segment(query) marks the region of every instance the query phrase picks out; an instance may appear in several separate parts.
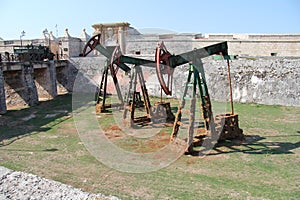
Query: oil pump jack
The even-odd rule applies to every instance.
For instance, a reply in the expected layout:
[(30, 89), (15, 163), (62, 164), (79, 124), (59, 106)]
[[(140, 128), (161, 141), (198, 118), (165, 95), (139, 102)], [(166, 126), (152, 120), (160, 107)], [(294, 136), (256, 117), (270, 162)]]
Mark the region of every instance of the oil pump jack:
[[(156, 50), (156, 55), (155, 57), (157, 66), (156, 67), (158, 79), (164, 92), (168, 95), (172, 95), (172, 84), (173, 78), (172, 78), (175, 68), (181, 65), (189, 64), (189, 68), (188, 75), (182, 97), (182, 99), (177, 111), (170, 139), (172, 141), (177, 137), (180, 126), (184, 123), (181, 122), (182, 116), (182, 109), (185, 107), (188, 87), (192, 85), (192, 90), (189, 114), (188, 137), (187, 142), (188, 146), (187, 151), (192, 152), (195, 141), (195, 115), (196, 109), (197, 89), (198, 87), (198, 95), (201, 101), (202, 118), (203, 116), (206, 131), (206, 135), (211, 141), (215, 141), (227, 139), (236, 139), (234, 138), (242, 139), (243, 137), (242, 129), (239, 128), (238, 121), (238, 115), (234, 114), (231, 83), (230, 72), (230, 66), (227, 42), (224, 42), (197, 49), (178, 55), (173, 55), (168, 51), (163, 42), (160, 42)], [(231, 112), (214, 116), (212, 110), (212, 106), (208, 90), (203, 65), (201, 59), (215, 54), (222, 55), (227, 62), (228, 70), (228, 76), (230, 91)], [(164, 80), (163, 74), (167, 75), (167, 81)]]
[[(171, 111), (169, 104), (163, 102), (157, 103), (152, 108), (150, 102), (141, 65), (155, 69), (156, 63), (154, 61), (122, 55), (121, 51), (119, 46), (104, 47), (100, 42), (101, 35), (99, 34), (92, 37), (87, 43), (83, 51), (83, 56), (86, 56), (95, 49), (107, 58), (102, 77), (96, 96), (96, 112), (98, 113), (105, 112), (107, 108), (111, 107), (120, 106), (124, 108), (123, 119), (130, 125), (145, 123), (152, 121), (160, 121), (160, 119), (165, 118), (164, 120), (169, 121), (174, 120), (175, 117)], [(118, 98), (119, 103), (115, 104), (106, 104), (108, 76), (109, 72), (113, 80)], [(127, 95), (123, 98), (118, 81), (117, 73), (121, 68), (125, 73), (130, 74), (129, 89)], [(144, 108), (146, 115), (141, 117), (135, 117), (135, 109), (140, 107)], [(139, 83), (142, 94), (142, 98), (137, 89), (138, 83)], [(161, 115), (159, 111), (164, 111), (167, 115)], [(130, 119), (127, 118), (128, 113), (130, 113)], [(133, 65), (133, 67), (129, 67), (128, 64)]]
[[(98, 88), (98, 92), (96, 96), (96, 107), (99, 112), (103, 112), (106, 108), (114, 106), (105, 103), (106, 99), (106, 94), (107, 78), (109, 71), (113, 79), (119, 101), (118, 106), (124, 104), (124, 110), (123, 119), (126, 119), (127, 113), (130, 112), (130, 125), (141, 122), (149, 121), (155, 114), (151, 108), (149, 97), (146, 87), (141, 65), (154, 68), (156, 69), (157, 75), (162, 91), (167, 95), (172, 95), (173, 74), (177, 67), (188, 63), (189, 69), (187, 79), (181, 102), (179, 106), (175, 117), (174, 117), (169, 104), (162, 103), (158, 106), (163, 107), (169, 119), (174, 121), (173, 128), (170, 138), (171, 142), (177, 137), (178, 131), (182, 125), (182, 110), (185, 106), (189, 84), (193, 86), (190, 104), (189, 115), (189, 119), (187, 144), (187, 151), (192, 152), (194, 147), (196, 102), (199, 97), (201, 101), (201, 110), (207, 137), (213, 140), (218, 140), (238, 138), (243, 138), (243, 133), (238, 124), (238, 115), (234, 113), (232, 99), (232, 94), (230, 74), (230, 68), (227, 42), (223, 42), (187, 52), (179, 55), (174, 55), (169, 52), (163, 42), (160, 42), (156, 50), (154, 61), (122, 55), (119, 46), (106, 48), (100, 44), (100, 39), (101, 35), (96, 35), (87, 42), (82, 55), (87, 56), (93, 49), (98, 51), (107, 58), (101, 82)], [(215, 54), (222, 55), (227, 62), (228, 68), (228, 76), (230, 84), (231, 108), (231, 112), (229, 113), (218, 115), (214, 117), (210, 98), (206, 82), (203, 64), (201, 59)], [(118, 84), (117, 73), (120, 68), (126, 73), (131, 72), (131, 79), (129, 83), (129, 91), (124, 101)], [(140, 105), (141, 99), (139, 94), (136, 90), (137, 84), (137, 80), (139, 81), (144, 102), (142, 103), (147, 115), (141, 118), (135, 118), (135, 109)], [(135, 65), (131, 69), (128, 64)]]

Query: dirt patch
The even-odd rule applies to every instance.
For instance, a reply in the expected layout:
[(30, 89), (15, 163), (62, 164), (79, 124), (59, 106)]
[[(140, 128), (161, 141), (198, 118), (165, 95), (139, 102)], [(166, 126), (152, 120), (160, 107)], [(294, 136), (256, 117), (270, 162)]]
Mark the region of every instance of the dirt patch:
[(167, 145), (168, 145), (169, 141), (170, 141), (169, 138), (162, 138), (164, 139), (150, 140), (149, 140), (143, 143), (143, 146), (146, 147), (142, 149), (141, 148), (139, 152), (144, 153), (154, 151), (158, 149), (160, 149)]
[(126, 135), (122, 132), (122, 129), (117, 125), (112, 125), (108, 127), (103, 130), (104, 132), (104, 133), (108, 139), (111, 139), (123, 137)]
[(166, 132), (163, 132), (159, 134), (150, 139), (144, 140), (141, 141), (141, 146), (143, 146), (143, 148), (139, 149), (139, 151), (137, 152), (144, 153), (155, 151), (162, 148), (167, 145), (168, 145), (170, 141), (170, 137), (169, 136)]
[(122, 129), (117, 125), (112, 125), (104, 129), (105, 133), (107, 131), (122, 131)]

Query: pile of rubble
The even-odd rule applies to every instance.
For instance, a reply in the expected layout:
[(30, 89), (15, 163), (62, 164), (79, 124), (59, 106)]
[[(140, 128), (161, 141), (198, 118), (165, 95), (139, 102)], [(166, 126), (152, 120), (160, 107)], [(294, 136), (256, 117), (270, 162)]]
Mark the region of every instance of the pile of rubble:
[(42, 199), (47, 200), (60, 200), (58, 199), (68, 200), (119, 200), (119, 198), (112, 196), (107, 197), (101, 194), (92, 194), (84, 192), (80, 189), (75, 188), (71, 186), (60, 183), (56, 181), (50, 180), (31, 174), (21, 172), (13, 171), (4, 167), (0, 167), (0, 199), (7, 200), (17, 199), (20, 200), (26, 199), (27, 200), (38, 200)]

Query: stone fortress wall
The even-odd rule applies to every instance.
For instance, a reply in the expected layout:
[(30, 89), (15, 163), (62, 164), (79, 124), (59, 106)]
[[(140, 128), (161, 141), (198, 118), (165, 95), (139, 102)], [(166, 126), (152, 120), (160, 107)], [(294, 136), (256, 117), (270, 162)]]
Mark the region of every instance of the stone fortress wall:
[(300, 34), (271, 34), (267, 35), (259, 34), (208, 34), (204, 36), (197, 34), (166, 34), (164, 35), (143, 35), (136, 37), (130, 37), (127, 41), (126, 52), (134, 55), (137, 51), (141, 54), (153, 54), (157, 45), (157, 41), (163, 40), (170, 52), (175, 52), (178, 54), (189, 51), (195, 48), (199, 48), (218, 43), (226, 40), (228, 44), (229, 54), (233, 55), (248, 56), (259, 56), (300, 57)]
[[(270, 105), (300, 106), (300, 64), (299, 59), (251, 59), (243, 58), (230, 61), (231, 71), (231, 77), (233, 89), (233, 99), (235, 102), (248, 103), (254, 103)], [(210, 95), (213, 100), (224, 102), (229, 102), (229, 88), (227, 68), (227, 64), (225, 60), (214, 60), (211, 58), (205, 58), (203, 61), (207, 84), (209, 89)], [(81, 74), (85, 74), (88, 78), (83, 80), (81, 85), (83, 90), (87, 80), (91, 80), (90, 84), (94, 83), (95, 87), (100, 80), (105, 60), (105, 58), (97, 57), (98, 59), (91, 57), (78, 57), (73, 59), (73, 65), (80, 70)], [(188, 71), (188, 65), (183, 65), (176, 68), (174, 73), (173, 92), (172, 97), (179, 98), (181, 97), (187, 77)], [(146, 80), (146, 84), (149, 95), (160, 96), (160, 88), (155, 69), (144, 67), (143, 72)], [(122, 74), (119, 81), (122, 91), (127, 93), (129, 78)], [(110, 92), (115, 92), (112, 79), (108, 87)], [(140, 56), (141, 58), (154, 59), (154, 56), (149, 57)]]
[[(207, 34), (204, 36), (201, 34), (140, 34), (128, 27), (126, 37), (125, 44), (120, 45), (127, 48), (125, 51), (127, 55), (154, 60), (155, 50), (159, 41), (163, 41), (170, 52), (178, 55), (179, 54), (190, 51), (196, 48), (200, 48), (221, 42), (227, 41), (229, 54), (238, 59), (231, 60), (231, 72), (233, 87), (233, 99), (237, 102), (277, 105), (300, 106), (300, 34)], [(211, 57), (204, 59), (204, 65), (207, 81), (212, 99), (220, 101), (229, 101), (229, 87), (227, 77), (227, 69), (226, 62), (221, 60), (214, 60), (212, 55)], [(175, 70), (174, 96), (179, 97), (184, 86), (187, 76), (186, 72), (188, 68), (186, 65)], [(154, 72), (146, 69), (148, 76), (147, 86), (150, 94), (159, 96), (160, 92), (156, 77)], [(102, 34), (105, 27), (102, 23), (98, 27), (102, 27)], [(95, 28), (96, 33), (98, 28)]]
[[(233, 97), (235, 102), (285, 105), (292, 106), (300, 106), (300, 83), (299, 79), (300, 69), (300, 34), (208, 34), (204, 35), (184, 33), (180, 34), (169, 33), (165, 34), (141, 34), (135, 29), (129, 26), (129, 23), (99, 24), (92, 25), (95, 29), (94, 34), (101, 33), (101, 43), (105, 45), (120, 45), (123, 54), (131, 56), (154, 60), (155, 49), (159, 41), (163, 41), (171, 53), (178, 54), (227, 40), (229, 53), (237, 58), (231, 61), (231, 73), (233, 84)], [(23, 45), (32, 44), (40, 44), (51, 47), (52, 52), (56, 54), (55, 59), (67, 60), (68, 64), (59, 65), (51, 63), (45, 64), (41, 67), (37, 64), (30, 64), (31, 72), (23, 63), (16, 69), (12, 69), (2, 62), (0, 66), (0, 103), (5, 113), (6, 106), (17, 105), (17, 96), (21, 97), (20, 104), (36, 104), (40, 98), (53, 98), (62, 91), (72, 92), (72, 85), (79, 70), (83, 84), (92, 84), (96, 86), (101, 77), (105, 58), (95, 51), (87, 57), (80, 57), (84, 47), (90, 36), (83, 30), (81, 36), (77, 37), (70, 36), (67, 28), (63, 37), (55, 38), (51, 32), (48, 36), (44, 34), (42, 39), (22, 40)], [(226, 62), (222, 60), (217, 60), (213, 56), (203, 59), (207, 81), (212, 99), (220, 101), (228, 101), (228, 86)], [(174, 97), (179, 97), (186, 79), (187, 66), (182, 66), (175, 69)], [(154, 70), (144, 69), (147, 79), (147, 85), (150, 95), (160, 95), (160, 87)], [(20, 40), (1, 40), (0, 45), (0, 52), (1, 56), (13, 53), (13, 47), (21, 44)], [(26, 95), (21, 91), (32, 91)], [(119, 82), (126, 83), (125, 79)], [(22, 78), (18, 84), (18, 78)]]
[[(291, 57), (300, 57), (300, 34), (209, 34), (179, 33), (143, 34), (140, 33), (127, 22), (122, 22), (120, 23), (96, 24), (91, 26), (96, 30), (91, 34), (93, 35), (101, 33), (101, 43), (105, 45), (109, 37), (117, 44), (120, 45), (123, 54), (153, 55), (158, 42), (160, 41), (164, 41), (169, 51), (178, 54), (189, 51), (195, 48), (200, 48), (223, 41), (227, 41), (228, 44), (229, 54), (243, 56), (268, 56)], [(41, 39), (23, 40), (23, 46), (30, 44), (38, 45), (39, 44), (49, 46), (54, 54), (61, 54), (67, 57), (78, 57), (82, 52), (84, 46), (91, 36), (83, 29), (81, 35), (77, 37), (69, 35), (69, 29), (66, 29), (63, 36), (56, 38), (51, 32), (47, 35), (43, 34)], [(6, 52), (13, 53), (13, 47), (22, 45), (21, 44), (20, 40), (0, 40), (0, 54)], [(107, 36), (108, 30), (112, 31), (112, 36)], [(93, 55), (99, 55), (95, 51)]]

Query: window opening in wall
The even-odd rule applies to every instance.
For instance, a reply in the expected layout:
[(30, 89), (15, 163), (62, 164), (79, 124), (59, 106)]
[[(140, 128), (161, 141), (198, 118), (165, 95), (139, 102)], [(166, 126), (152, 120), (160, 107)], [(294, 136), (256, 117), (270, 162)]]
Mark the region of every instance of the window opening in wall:
[(277, 56), (277, 53), (271, 53), (271, 56)]
[(142, 53), (139, 51), (135, 51), (136, 56), (137, 55), (140, 55)]
[(68, 48), (63, 48), (64, 51), (68, 51)]
[(4, 45), (7, 45), (14, 44), (14, 41), (4, 41)]

